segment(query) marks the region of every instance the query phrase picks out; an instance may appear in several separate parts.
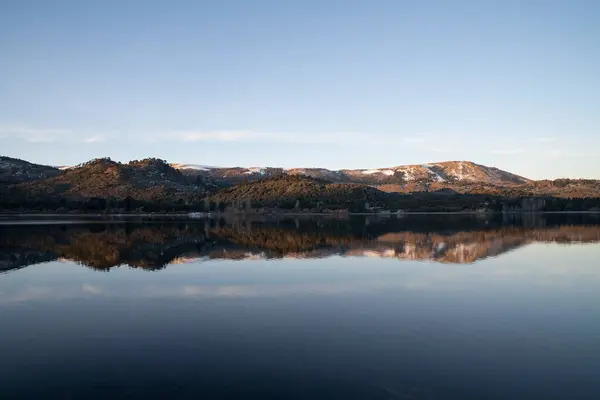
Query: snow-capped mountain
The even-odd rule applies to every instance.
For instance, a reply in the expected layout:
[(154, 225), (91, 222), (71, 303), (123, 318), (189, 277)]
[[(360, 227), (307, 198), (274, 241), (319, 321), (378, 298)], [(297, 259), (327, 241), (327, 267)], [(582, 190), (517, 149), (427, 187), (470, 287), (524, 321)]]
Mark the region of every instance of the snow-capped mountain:
[(523, 184), (531, 181), (529, 179), (499, 169), (478, 164), (468, 161), (452, 161), (414, 165), (403, 165), (394, 167), (374, 169), (352, 169), (333, 170), (318, 168), (279, 168), (259, 167), (241, 168), (243, 167), (223, 168), (190, 165), (186, 164), (170, 164), (175, 168), (179, 169), (186, 175), (194, 175), (203, 176), (222, 183), (236, 183), (247, 180), (256, 180), (284, 174), (291, 175), (305, 175), (334, 182), (347, 183), (357, 183), (373, 185), (421, 183), (452, 183), (456, 182), (477, 183), (505, 186)]
[[(336, 183), (354, 183), (375, 186), (387, 191), (422, 191), (437, 190), (443, 187), (454, 187), (454, 184), (487, 185), (507, 187), (529, 183), (529, 179), (492, 167), (482, 165), (467, 161), (451, 161), (445, 162), (410, 165), (401, 165), (393, 167), (370, 169), (350, 169), (332, 170), (321, 168), (279, 168), (255, 166), (251, 167), (219, 167), (197, 164), (173, 163), (169, 165), (189, 178), (188, 182), (209, 182), (224, 186), (250, 181), (285, 175), (303, 175)], [(55, 167), (45, 166), (7, 157), (0, 157), (0, 181), (8, 183), (17, 183), (53, 177), (73, 170), (74, 166), (59, 166)]]

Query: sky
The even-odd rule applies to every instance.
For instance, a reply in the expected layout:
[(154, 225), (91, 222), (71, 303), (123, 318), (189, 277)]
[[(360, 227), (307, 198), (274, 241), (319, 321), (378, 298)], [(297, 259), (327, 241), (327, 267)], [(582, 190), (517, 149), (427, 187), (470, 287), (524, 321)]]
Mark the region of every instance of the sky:
[(425, 0), (415, 1), (393, 0), (166, 0), (162, 1), (0, 0), (0, 154), (47, 165), (73, 165), (100, 156), (122, 161), (156, 156), (171, 162), (221, 166), (260, 166), (346, 168), (374, 168), (452, 160), (469, 160), (533, 178), (600, 178), (600, 2), (595, 0)]

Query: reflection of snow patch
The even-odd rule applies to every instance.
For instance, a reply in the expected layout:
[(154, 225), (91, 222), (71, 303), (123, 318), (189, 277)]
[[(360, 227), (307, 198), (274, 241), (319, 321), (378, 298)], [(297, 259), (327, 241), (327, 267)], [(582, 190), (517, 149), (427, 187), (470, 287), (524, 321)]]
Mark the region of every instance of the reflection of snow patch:
[(358, 251), (352, 254), (354, 256), (360, 256), (374, 258), (391, 258), (396, 257), (396, 253), (394, 249), (386, 249), (384, 250), (368, 250)]
[(242, 259), (249, 260), (260, 260), (265, 258), (265, 254), (261, 252), (262, 253), (254, 253), (248, 252), (244, 254), (244, 258)]
[(169, 264), (185, 264), (190, 263), (197, 262), (201, 259), (198, 257), (187, 257), (181, 256), (183, 257), (177, 257), (172, 260), (171, 260)]

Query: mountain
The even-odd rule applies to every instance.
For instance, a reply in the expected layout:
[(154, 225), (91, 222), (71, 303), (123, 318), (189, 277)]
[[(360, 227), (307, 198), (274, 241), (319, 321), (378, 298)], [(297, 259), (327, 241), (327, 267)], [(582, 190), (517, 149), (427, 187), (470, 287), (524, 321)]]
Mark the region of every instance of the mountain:
[(529, 179), (499, 169), (478, 164), (468, 161), (451, 161), (445, 162), (415, 165), (408, 165), (375, 169), (353, 169), (331, 170), (320, 168), (292, 168), (288, 169), (280, 168), (260, 167), (244, 168), (240, 167), (222, 168), (184, 164), (170, 164), (188, 176), (203, 176), (209, 178), (222, 185), (226, 186), (242, 182), (258, 180), (281, 175), (303, 175), (319, 179), (325, 179), (334, 183), (354, 183), (374, 186), (379, 185), (408, 185), (416, 183), (423, 184), (436, 184), (449, 185), (459, 183), (476, 183), (500, 186), (511, 186), (529, 183)]
[[(213, 182), (222, 187), (284, 175), (302, 175), (314, 178), (327, 180), (333, 183), (352, 183), (373, 186), (383, 186), (383, 190), (390, 191), (406, 192), (417, 191), (431, 191), (458, 185), (478, 184), (507, 187), (528, 184), (533, 180), (496, 168), (478, 164), (470, 161), (449, 161), (433, 163), (395, 166), (395, 167), (372, 169), (351, 169), (331, 170), (323, 168), (289, 168), (267, 167), (219, 167), (197, 164), (171, 163), (171, 167), (179, 171), (192, 182), (199, 179), (206, 182)], [(74, 167), (62, 166), (58, 168), (48, 167), (55, 171), (59, 170), (68, 171)]]
[(60, 175), (60, 170), (56, 168), (32, 163), (19, 159), (2, 156), (0, 156), (0, 184), (11, 184), (43, 179)]
[(194, 166), (187, 164), (170, 164), (192, 179), (206, 179), (222, 187), (228, 187), (242, 183), (258, 181), (283, 176), (304, 176), (336, 183), (365, 185), (390, 193), (411, 193), (424, 192), (440, 194), (460, 194), (489, 195), (511, 197), (525, 197), (548, 196), (560, 198), (600, 198), (600, 180), (580, 179), (533, 180), (493, 167), (486, 166), (467, 161), (449, 161), (444, 162), (375, 169), (354, 169), (331, 170), (320, 168), (281, 168), (259, 167), (244, 168), (240, 167), (226, 168), (203, 166)]
[(88, 212), (157, 211), (202, 211), (209, 205), (213, 211), (217, 202), (221, 209), (228, 205), (241, 208), (241, 202), (254, 208), (267, 207), (311, 209), (338, 209), (360, 212), (381, 208), (390, 210), (431, 211), (553, 211), (598, 210), (600, 206), (600, 180), (579, 180), (561, 179), (550, 181), (533, 181), (508, 172), (466, 161), (445, 162), (378, 169), (341, 170), (335, 171), (317, 168), (217, 168), (205, 165), (169, 164), (163, 160), (152, 158), (120, 164), (107, 158), (93, 160), (74, 167), (48, 167), (2, 156), (0, 160), (2, 175), (0, 182), (0, 209), (25, 211), (74, 210)]
[(18, 184), (15, 188), (32, 196), (61, 196), (72, 199), (101, 198), (123, 199), (130, 197), (138, 200), (151, 201), (160, 201), (183, 197), (186, 198), (197, 197), (205, 192), (206, 188), (201, 179), (192, 180), (162, 160), (151, 158), (122, 164), (106, 158), (90, 161), (72, 168), (65, 169), (57, 175), (44, 179)]

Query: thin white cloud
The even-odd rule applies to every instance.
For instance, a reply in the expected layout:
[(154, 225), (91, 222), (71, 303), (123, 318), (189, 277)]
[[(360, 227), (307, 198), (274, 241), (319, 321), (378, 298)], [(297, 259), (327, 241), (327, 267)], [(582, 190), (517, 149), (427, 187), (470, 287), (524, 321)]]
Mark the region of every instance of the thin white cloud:
[(525, 152), (525, 148), (514, 148), (512, 149), (497, 149), (492, 151), (493, 154), (502, 155), (514, 155), (521, 154)]
[(104, 141), (109, 137), (115, 136), (118, 132), (110, 131), (101, 133), (87, 132), (79, 132), (71, 129), (55, 128), (41, 128), (22, 125), (0, 125), (0, 139), (9, 139), (24, 140), (31, 143), (53, 143), (57, 142), (86, 143), (90, 144)]
[[(250, 130), (184, 130), (176, 131), (147, 133), (137, 132), (128, 132), (129, 136), (135, 136), (147, 143), (180, 142), (184, 143), (207, 142), (240, 143), (261, 143), (311, 145), (349, 145), (372, 146), (408, 146), (424, 148), (430, 143), (436, 142), (436, 147), (428, 150), (435, 151), (447, 151), (441, 149), (439, 141), (435, 141), (431, 138), (423, 135), (381, 135), (365, 132), (316, 132), (311, 133), (285, 132), (262, 132)], [(67, 142), (92, 144), (106, 141), (110, 138), (120, 135), (127, 137), (127, 133), (111, 131), (104, 132), (83, 132), (70, 129), (42, 128), (34, 128), (22, 125), (0, 125), (0, 138), (20, 139), (35, 143)]]
[(536, 140), (537, 142), (542, 143), (552, 143), (557, 141), (557, 138), (553, 137), (538, 137)]
[(84, 144), (85, 143), (90, 143), (88, 144), (102, 142), (105, 140), (105, 137), (101, 135), (95, 135), (93, 136), (87, 137), (83, 139)]
[(558, 157), (566, 155), (565, 151), (564, 151), (560, 149), (551, 149), (547, 154), (552, 157)]
[(423, 137), (406, 137), (402, 140), (406, 143), (411, 144), (422, 144), (427, 142), (428, 140), (427, 138)]
[(296, 144), (318, 145), (323, 144), (386, 145), (422, 145), (428, 142), (429, 138), (413, 136), (403, 137), (401, 136), (392, 138), (379, 136), (371, 133), (341, 132), (309, 133), (311, 134), (300, 133), (280, 132), (260, 132), (249, 130), (197, 131), (192, 130), (190, 131), (179, 131), (157, 134), (147, 139), (151, 142), (171, 141), (194, 142), (237, 142), (248, 143), (252, 142), (261, 143)]
[(216, 141), (221, 142), (229, 142), (246, 141), (260, 139), (260, 135), (254, 133), (250, 131), (241, 131), (191, 131), (175, 132), (171, 134), (163, 135), (163, 139), (174, 138), (186, 142)]
[(25, 140), (34, 143), (48, 143), (62, 140), (72, 135), (72, 131), (67, 129), (49, 128), (38, 128), (15, 125), (0, 125), (0, 138), (11, 138)]
[(248, 130), (225, 130), (221, 131), (188, 131), (174, 132), (158, 135), (157, 140), (162, 141), (176, 140), (184, 142), (261, 142), (291, 144), (315, 144), (332, 143), (344, 140), (347, 135), (339, 134), (325, 134), (307, 135), (288, 133), (259, 132)]

